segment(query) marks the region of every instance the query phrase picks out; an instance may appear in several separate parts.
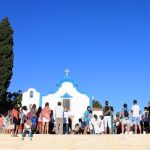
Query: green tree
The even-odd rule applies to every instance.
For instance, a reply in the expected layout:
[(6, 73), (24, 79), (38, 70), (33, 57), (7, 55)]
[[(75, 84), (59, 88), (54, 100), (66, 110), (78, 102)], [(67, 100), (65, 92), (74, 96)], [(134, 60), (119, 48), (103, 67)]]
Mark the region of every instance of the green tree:
[(93, 107), (96, 108), (102, 108), (102, 106), (99, 101), (95, 100), (93, 100)]
[(0, 103), (1, 107), (7, 103), (7, 90), (10, 84), (10, 82), (13, 72), (12, 74), (13, 64), (14, 55), (13, 52), (13, 31), (9, 22), (8, 18), (6, 16), (0, 23)]
[(11, 106), (9, 107), (12, 107), (18, 104), (21, 105), (22, 97), (22, 91), (20, 90), (17, 92), (10, 93), (12, 92), (7, 92), (7, 101), (11, 103)]

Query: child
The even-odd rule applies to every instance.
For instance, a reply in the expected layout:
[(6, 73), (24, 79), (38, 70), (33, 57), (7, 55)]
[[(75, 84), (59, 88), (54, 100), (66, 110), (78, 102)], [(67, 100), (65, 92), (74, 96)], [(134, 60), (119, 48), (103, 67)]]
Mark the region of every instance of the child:
[(75, 134), (79, 134), (79, 127), (80, 129), (79, 124), (75, 124), (75, 126), (73, 130), (74, 135)]
[(121, 132), (121, 123), (120, 114), (121, 113), (117, 112), (115, 117), (113, 121), (114, 123), (115, 130), (115, 134), (120, 134)]
[(79, 134), (84, 134), (84, 130), (85, 126), (84, 121), (83, 123), (82, 118), (80, 118), (79, 121)]
[(40, 135), (42, 132), (42, 114), (40, 113), (38, 118), (38, 122), (37, 129)]
[(22, 134), (21, 140), (22, 139), (23, 141), (26, 133), (26, 131), (29, 131), (30, 139), (31, 141), (32, 139), (32, 129), (31, 131), (32, 124), (30, 119), (28, 119), (25, 124), (24, 127)]

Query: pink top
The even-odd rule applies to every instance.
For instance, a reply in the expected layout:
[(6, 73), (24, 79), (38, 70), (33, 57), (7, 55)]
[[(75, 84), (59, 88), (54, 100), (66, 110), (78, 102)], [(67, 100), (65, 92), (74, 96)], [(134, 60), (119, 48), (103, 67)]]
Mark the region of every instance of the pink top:
[(44, 117), (48, 119), (50, 119), (50, 108), (46, 107), (44, 107), (42, 111), (42, 117)]

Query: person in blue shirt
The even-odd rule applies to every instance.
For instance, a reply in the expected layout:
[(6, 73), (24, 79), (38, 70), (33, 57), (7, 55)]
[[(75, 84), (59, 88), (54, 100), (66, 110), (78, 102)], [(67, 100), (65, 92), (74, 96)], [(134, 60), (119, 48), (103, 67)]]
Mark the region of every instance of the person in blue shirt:
[(85, 129), (85, 133), (89, 128), (89, 122), (92, 116), (92, 111), (90, 107), (91, 106), (88, 106), (86, 112), (85, 110), (83, 121), (84, 119)]

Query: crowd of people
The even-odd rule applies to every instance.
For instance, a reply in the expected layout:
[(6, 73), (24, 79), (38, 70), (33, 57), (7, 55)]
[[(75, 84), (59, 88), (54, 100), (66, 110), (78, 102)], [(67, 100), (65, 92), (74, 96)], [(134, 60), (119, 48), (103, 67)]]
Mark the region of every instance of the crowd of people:
[(139, 105), (138, 104), (137, 100), (133, 100), (133, 105), (131, 109), (129, 109), (127, 104), (123, 104), (122, 110), (114, 115), (114, 111), (112, 106), (110, 106), (108, 101), (105, 101), (105, 105), (103, 106), (101, 115), (94, 114), (90, 106), (88, 106), (84, 113), (75, 125), (76, 126), (72, 127), (67, 108), (63, 108), (62, 103), (59, 101), (55, 110), (55, 117), (53, 114), (53, 110), (50, 109), (49, 103), (46, 103), (44, 108), (39, 107), (37, 110), (35, 103), (31, 107), (29, 111), (26, 106), (20, 107), (20, 105), (16, 105), (13, 109), (3, 114), (0, 114), (0, 133), (7, 134), (11, 134), (11, 136), (15, 137), (19, 134), (22, 134), (21, 139), (23, 140), (27, 132), (29, 132), (29, 136), (32, 141), (33, 134), (133, 134), (131, 133), (138, 134), (146, 134), (150, 133), (150, 101), (144, 109), (144, 112), (142, 113)]

